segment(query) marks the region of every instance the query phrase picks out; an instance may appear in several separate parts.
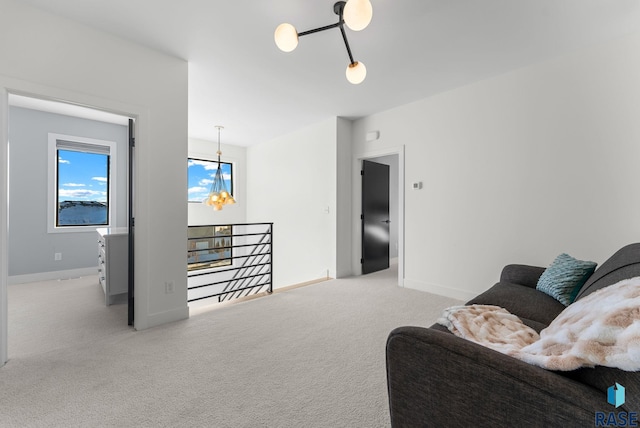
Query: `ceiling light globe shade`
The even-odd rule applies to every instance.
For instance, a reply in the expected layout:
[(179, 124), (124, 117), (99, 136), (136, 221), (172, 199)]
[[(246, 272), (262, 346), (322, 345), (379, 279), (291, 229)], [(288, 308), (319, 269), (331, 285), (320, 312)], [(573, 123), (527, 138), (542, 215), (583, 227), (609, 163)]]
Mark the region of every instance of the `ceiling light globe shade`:
[(343, 17), (346, 24), (351, 30), (356, 31), (362, 30), (368, 26), (372, 19), (373, 12), (370, 0), (348, 0), (344, 6)]
[(275, 31), (274, 35), (274, 39), (276, 44), (279, 49), (285, 52), (291, 52), (297, 47), (298, 43), (298, 35), (297, 31), (293, 25), (287, 23), (283, 23), (278, 26)]
[(234, 196), (229, 195), (229, 196), (226, 202), (228, 204), (235, 204), (236, 202), (234, 198), (232, 197)]
[(349, 64), (346, 70), (346, 77), (349, 82), (353, 84), (359, 84), (366, 79), (366, 69), (365, 65), (361, 62), (356, 61), (355, 63)]

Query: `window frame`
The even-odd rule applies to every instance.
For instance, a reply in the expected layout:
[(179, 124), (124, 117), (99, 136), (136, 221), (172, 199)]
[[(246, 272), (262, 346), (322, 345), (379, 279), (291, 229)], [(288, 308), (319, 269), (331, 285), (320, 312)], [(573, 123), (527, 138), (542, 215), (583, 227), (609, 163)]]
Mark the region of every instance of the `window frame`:
[[(117, 142), (90, 138), (52, 133), (48, 133), (48, 178), (47, 229), (48, 233), (94, 232), (99, 228), (106, 228), (111, 227), (115, 224), (116, 206), (116, 199), (113, 192), (116, 187)], [(108, 186), (107, 190), (108, 200), (108, 225), (57, 226), (57, 222), (58, 178), (58, 157), (59, 141), (63, 143), (62, 150), (73, 150), (74, 145), (82, 152), (91, 152), (90, 146), (97, 146), (95, 153), (108, 154)]]

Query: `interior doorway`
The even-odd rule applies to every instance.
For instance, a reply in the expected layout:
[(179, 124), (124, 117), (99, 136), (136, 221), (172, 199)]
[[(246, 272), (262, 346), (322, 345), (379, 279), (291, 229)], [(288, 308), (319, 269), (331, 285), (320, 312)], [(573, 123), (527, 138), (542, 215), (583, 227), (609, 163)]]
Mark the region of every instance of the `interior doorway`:
[(389, 221), (388, 225), (389, 247), (389, 259), (390, 265), (397, 269), (398, 285), (404, 287), (404, 161), (404, 146), (399, 146), (354, 155), (354, 162), (353, 211), (358, 214), (353, 225), (353, 241), (354, 249), (353, 270), (356, 275), (365, 272), (362, 268), (362, 221), (360, 217), (362, 209), (361, 203), (363, 188), (362, 190), (361, 171), (365, 160), (389, 166)]
[(363, 160), (361, 173), (362, 181), (362, 208), (361, 212), (362, 234), (362, 274), (367, 274), (390, 268), (390, 227), (390, 166), (384, 163), (367, 160)]
[[(9, 183), (8, 187), (9, 213), (8, 219), (7, 260), (8, 284), (41, 283), (72, 279), (87, 276), (97, 277), (99, 253), (97, 227), (127, 229), (133, 206), (129, 198), (133, 164), (129, 150), (131, 130), (130, 117), (64, 102), (9, 93), (7, 110), (9, 151), (7, 160)], [(125, 309), (121, 322), (126, 326), (127, 314)], [(100, 159), (95, 166), (92, 158)], [(122, 301), (127, 304), (126, 294)], [(77, 168), (69, 169), (74, 163)], [(99, 290), (97, 280), (95, 286)]]

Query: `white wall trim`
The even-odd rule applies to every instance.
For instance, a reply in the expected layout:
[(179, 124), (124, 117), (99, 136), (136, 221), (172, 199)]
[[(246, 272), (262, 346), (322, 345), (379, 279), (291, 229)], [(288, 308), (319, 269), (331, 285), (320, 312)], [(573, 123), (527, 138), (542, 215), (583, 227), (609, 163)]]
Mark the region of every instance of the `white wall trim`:
[(74, 278), (90, 276), (92, 275), (97, 276), (97, 267), (93, 267), (89, 268), (84, 268), (45, 272), (37, 273), (33, 274), (15, 275), (8, 277), (8, 284), (10, 285), (44, 281), (73, 279)]
[[(353, 174), (354, 180), (353, 193), (353, 201), (361, 201), (361, 186), (360, 173), (362, 160), (391, 155), (398, 155), (398, 172), (399, 176), (398, 183), (398, 270), (398, 285), (404, 288), (405, 277), (404, 248), (405, 234), (404, 230), (405, 220), (404, 208), (405, 204), (405, 145), (400, 146), (368, 151), (354, 155)], [(353, 217), (354, 221), (353, 226), (354, 247), (353, 255), (360, 254), (361, 244), (360, 209), (358, 209)], [(359, 260), (361, 256), (355, 256), (353, 265), (360, 265)], [(354, 275), (361, 275), (361, 269), (354, 269)]]
[(463, 290), (441, 285), (424, 282), (406, 278), (403, 285), (407, 288), (435, 294), (460, 300), (467, 301), (475, 297), (479, 293), (475, 293), (465, 290)]

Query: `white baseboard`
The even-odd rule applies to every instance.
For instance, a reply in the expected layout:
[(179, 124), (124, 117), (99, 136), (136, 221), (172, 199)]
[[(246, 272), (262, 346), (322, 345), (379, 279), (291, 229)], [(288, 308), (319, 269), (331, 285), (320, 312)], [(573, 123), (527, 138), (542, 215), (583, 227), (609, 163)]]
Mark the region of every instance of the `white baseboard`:
[(435, 284), (404, 278), (404, 287), (417, 290), (431, 293), (460, 300), (467, 301), (476, 296), (480, 292), (474, 292), (466, 290), (462, 290)]
[(29, 274), (9, 276), (8, 281), (9, 285), (43, 281), (71, 279), (91, 275), (97, 275), (97, 265), (96, 267), (75, 269)]
[(314, 284), (326, 281), (333, 279), (332, 277), (323, 277), (321, 278), (320, 278), (304, 282), (286, 286), (278, 287), (274, 287), (273, 290), (274, 293), (286, 291)]

